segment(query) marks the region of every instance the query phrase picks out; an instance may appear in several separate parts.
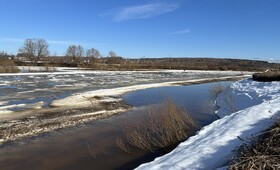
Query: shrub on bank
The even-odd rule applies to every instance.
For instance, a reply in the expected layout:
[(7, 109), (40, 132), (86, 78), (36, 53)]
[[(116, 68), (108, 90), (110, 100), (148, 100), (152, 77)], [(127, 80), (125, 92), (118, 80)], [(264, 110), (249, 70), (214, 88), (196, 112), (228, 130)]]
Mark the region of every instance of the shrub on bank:
[(148, 115), (136, 121), (126, 123), (123, 127), (123, 139), (117, 139), (117, 144), (122, 151), (128, 152), (135, 148), (147, 151), (154, 151), (158, 149), (167, 147), (175, 144), (184, 140), (189, 137), (189, 135), (196, 131), (198, 127), (194, 121), (182, 108), (178, 107), (175, 103), (170, 100), (168, 100), (157, 107), (150, 109)]

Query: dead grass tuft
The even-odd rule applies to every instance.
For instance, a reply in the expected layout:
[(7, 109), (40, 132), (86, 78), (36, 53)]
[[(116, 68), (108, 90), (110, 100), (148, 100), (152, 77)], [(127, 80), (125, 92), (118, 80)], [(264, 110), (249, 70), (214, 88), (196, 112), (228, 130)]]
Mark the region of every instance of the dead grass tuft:
[(135, 148), (147, 151), (154, 151), (160, 148), (164, 148), (170, 146), (186, 139), (188, 135), (196, 131), (198, 127), (194, 120), (181, 108), (179, 107), (169, 99), (167, 101), (161, 104), (157, 107), (154, 107), (149, 110), (149, 114), (141, 119), (131, 122), (127, 122), (123, 127), (123, 133), (124, 139), (117, 139), (117, 144), (121, 150), (127, 152), (132, 150), (129, 148)]
[(19, 70), (15, 63), (13, 61), (6, 59), (1, 59), (0, 62), (0, 73), (15, 73), (19, 72)]
[(254, 170), (256, 169), (274, 170), (280, 169), (280, 120), (278, 120), (278, 122), (271, 128), (251, 138), (249, 144), (248, 142), (243, 144), (242, 146), (237, 149), (237, 155), (233, 162), (231, 164), (229, 168), (231, 170), (241, 170), (245, 169)]
[(92, 159), (96, 159), (102, 156), (110, 156), (110, 153), (106, 150), (105, 149), (102, 145), (92, 147), (87, 141), (87, 145), (88, 151)]

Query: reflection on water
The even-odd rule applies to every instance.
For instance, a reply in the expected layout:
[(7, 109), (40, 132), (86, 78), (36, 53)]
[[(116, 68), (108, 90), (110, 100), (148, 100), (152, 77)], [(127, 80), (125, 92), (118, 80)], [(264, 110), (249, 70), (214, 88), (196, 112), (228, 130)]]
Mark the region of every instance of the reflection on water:
[[(216, 111), (216, 106), (214, 102), (215, 98), (209, 92), (209, 88), (217, 83), (207, 83), (205, 84), (201, 84), (186, 86), (180, 86), (174, 87), (174, 86), (155, 88), (148, 89), (142, 90), (137, 91), (126, 94), (123, 98), (128, 102), (126, 103), (136, 106), (143, 106), (158, 103), (165, 100), (166, 98), (170, 98), (175, 101), (178, 105), (182, 106), (187, 112), (191, 114), (194, 119), (202, 126), (204, 126), (212, 122), (217, 118), (214, 114), (215, 109)], [(224, 86), (228, 85), (232, 82), (220, 82)]]
[[(122, 97), (129, 103), (139, 107), (139, 108), (127, 113), (123, 113), (103, 120), (99, 120), (75, 127), (41, 135), (39, 136), (3, 145), (0, 148), (0, 161), (1, 169), (115, 169), (119, 168), (124, 169), (130, 169), (135, 167), (144, 162), (150, 161), (163, 153), (149, 154), (145, 152), (141, 152), (130, 154), (123, 153), (116, 147), (115, 142), (116, 138), (121, 134), (121, 125), (129, 119), (136, 120), (140, 117), (146, 114), (147, 105), (158, 103), (167, 96), (173, 98), (175, 102), (185, 107), (188, 111), (202, 126), (210, 123), (217, 118), (213, 113), (215, 107), (212, 96), (208, 93), (208, 87), (214, 83), (207, 83), (209, 84), (173, 87), (165, 87), (142, 90), (126, 94)], [(94, 155), (97, 157), (95, 160)]]

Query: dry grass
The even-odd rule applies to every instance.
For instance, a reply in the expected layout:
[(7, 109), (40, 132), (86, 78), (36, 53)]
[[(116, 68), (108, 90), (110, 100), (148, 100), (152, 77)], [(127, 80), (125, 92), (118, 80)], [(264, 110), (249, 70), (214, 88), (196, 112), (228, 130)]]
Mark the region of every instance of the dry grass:
[(49, 64), (45, 64), (44, 67), (43, 71), (48, 72), (53, 72), (57, 71), (57, 69), (51, 65)]
[(188, 135), (195, 131), (198, 127), (191, 117), (181, 108), (177, 106), (171, 100), (167, 100), (167, 101), (161, 104), (157, 107), (155, 107), (149, 110), (149, 114), (141, 119), (132, 122), (128, 122), (123, 126), (123, 130), (124, 142), (121, 138), (117, 139), (117, 144), (121, 150), (126, 152), (130, 152), (131, 148), (135, 148), (147, 151), (154, 151), (160, 148), (164, 148), (170, 146), (186, 139)]
[(15, 63), (13, 61), (6, 59), (1, 59), (0, 62), (0, 73), (15, 73), (19, 72), (19, 70)]
[(96, 159), (102, 156), (110, 156), (110, 153), (106, 150), (105, 149), (102, 145), (92, 147), (87, 141), (87, 145), (88, 151), (92, 159)]
[(267, 170), (276, 170), (280, 169), (280, 120), (278, 120), (278, 122), (271, 128), (252, 138), (249, 143), (245, 143), (240, 147), (237, 150), (237, 158), (232, 162), (230, 167), (228, 168), (231, 170), (241, 170), (245, 169), (252, 170), (258, 170), (262, 169)]

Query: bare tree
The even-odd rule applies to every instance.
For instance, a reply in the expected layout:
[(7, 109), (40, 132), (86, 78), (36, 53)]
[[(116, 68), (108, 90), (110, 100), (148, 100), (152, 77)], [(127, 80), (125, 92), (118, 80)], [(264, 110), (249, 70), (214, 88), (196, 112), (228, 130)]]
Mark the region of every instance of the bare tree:
[(7, 59), (9, 55), (5, 52), (4, 51), (0, 51), (0, 60), (5, 59)]
[(85, 56), (84, 55), (84, 48), (80, 45), (70, 45), (67, 50), (66, 52), (66, 56), (69, 57), (70, 57), (72, 65), (73, 64), (79, 64), (81, 60), (81, 57)]
[(109, 51), (109, 57), (117, 57), (117, 54), (113, 51)]
[(82, 46), (78, 45), (77, 48), (77, 52), (76, 50), (77, 54), (76, 52), (77, 56), (78, 57), (80, 58), (84, 56), (84, 48)]
[(88, 49), (86, 53), (86, 56), (89, 58), (90, 62), (95, 62), (97, 58), (99, 58), (101, 56), (99, 51), (97, 49), (91, 48), (92, 49)]
[(117, 56), (117, 54), (115, 52), (111, 51), (110, 50), (107, 58), (107, 63), (110, 64), (120, 64), (124, 61), (122, 57), (121, 56)]
[(43, 58), (43, 57), (47, 57), (49, 54), (49, 49), (48, 51), (49, 46), (47, 42), (43, 39), (26, 39), (24, 43), (23, 47), (18, 50), (20, 53), (24, 54), (25, 57), (30, 60), (32, 64), (36, 64), (37, 65), (39, 60)]
[(35, 45), (36, 45), (36, 58), (38, 59), (42, 59), (40, 58), (45, 57), (49, 56), (49, 49), (48, 51), (49, 46), (47, 42), (43, 39), (37, 39), (37, 41)]

